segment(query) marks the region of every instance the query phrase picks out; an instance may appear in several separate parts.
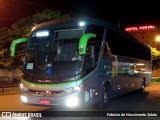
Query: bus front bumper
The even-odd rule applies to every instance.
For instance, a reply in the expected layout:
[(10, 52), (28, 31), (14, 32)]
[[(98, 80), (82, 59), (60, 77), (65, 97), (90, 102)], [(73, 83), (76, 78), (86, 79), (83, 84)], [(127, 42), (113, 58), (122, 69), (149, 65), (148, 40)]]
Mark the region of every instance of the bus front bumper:
[(51, 96), (36, 96), (25, 93), (27, 92), (21, 91), (21, 99), (22, 103), (27, 104), (35, 105), (46, 106), (54, 106), (56, 105), (70, 107), (77, 107), (82, 106), (83, 103), (82, 102), (83, 98), (81, 92), (81, 91), (76, 92), (65, 96), (59, 96), (55, 97)]

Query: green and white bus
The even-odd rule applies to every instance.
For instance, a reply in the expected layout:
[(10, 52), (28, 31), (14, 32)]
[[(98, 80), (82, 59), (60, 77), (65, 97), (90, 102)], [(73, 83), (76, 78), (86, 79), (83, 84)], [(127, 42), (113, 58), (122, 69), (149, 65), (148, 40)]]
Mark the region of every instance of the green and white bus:
[[(53, 106), (56, 105), (71, 107), (87, 106), (85, 105), (95, 106), (100, 109), (103, 109), (110, 100), (121, 95), (134, 91), (139, 91), (144, 92), (145, 87), (149, 86), (151, 82), (152, 69), (151, 66), (151, 51), (149, 47), (136, 39), (119, 28), (115, 25), (107, 21), (96, 18), (74, 18), (70, 19), (66, 19), (56, 20), (36, 25), (32, 30), (29, 38), (21, 38), (13, 41), (10, 48), (11, 50), (11, 56), (15, 55), (16, 44), (23, 42), (27, 42), (27, 45), (25, 49), (22, 73), (22, 77), (20, 86), (21, 92), (21, 99), (24, 104)], [(74, 53), (77, 49), (82, 59), (73, 61)]]

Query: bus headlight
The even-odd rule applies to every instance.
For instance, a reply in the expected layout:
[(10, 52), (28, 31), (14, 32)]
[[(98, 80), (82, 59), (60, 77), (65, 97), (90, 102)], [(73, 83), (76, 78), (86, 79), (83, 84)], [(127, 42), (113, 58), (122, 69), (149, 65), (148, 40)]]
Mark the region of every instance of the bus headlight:
[(22, 95), (21, 94), (21, 98), (22, 102), (27, 103), (28, 101), (27, 97)]
[(82, 88), (82, 84), (81, 86), (79, 85), (80, 86), (75, 86), (67, 89), (65, 90), (64, 91), (69, 94), (69, 93), (73, 93), (81, 90)]
[(79, 101), (77, 97), (71, 97), (67, 99), (66, 102), (66, 106), (69, 107), (75, 107), (79, 105)]

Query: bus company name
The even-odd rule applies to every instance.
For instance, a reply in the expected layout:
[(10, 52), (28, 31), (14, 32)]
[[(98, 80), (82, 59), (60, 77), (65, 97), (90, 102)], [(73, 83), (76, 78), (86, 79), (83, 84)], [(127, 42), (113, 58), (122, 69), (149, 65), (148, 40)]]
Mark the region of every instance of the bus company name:
[(123, 66), (127, 67), (133, 65), (133, 63), (125, 62), (119, 62), (118, 60), (118, 64), (119, 68), (121, 66)]
[(155, 26), (153, 25), (149, 25), (145, 26), (141, 26), (129, 27), (125, 28), (125, 31), (128, 32), (132, 31), (145, 30), (151, 30), (155, 29)]

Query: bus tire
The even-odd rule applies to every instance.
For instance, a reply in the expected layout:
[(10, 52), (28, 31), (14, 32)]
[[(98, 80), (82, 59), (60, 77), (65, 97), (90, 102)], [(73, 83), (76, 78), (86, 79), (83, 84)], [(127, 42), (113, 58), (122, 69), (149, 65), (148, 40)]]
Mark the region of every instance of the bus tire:
[(141, 87), (139, 90), (140, 93), (144, 93), (145, 91), (145, 80), (143, 80)]
[(110, 84), (106, 84), (105, 86), (104, 84), (101, 95), (99, 99), (99, 101), (96, 105), (96, 108), (102, 110), (105, 108), (106, 104), (110, 101), (111, 95), (111, 88)]

